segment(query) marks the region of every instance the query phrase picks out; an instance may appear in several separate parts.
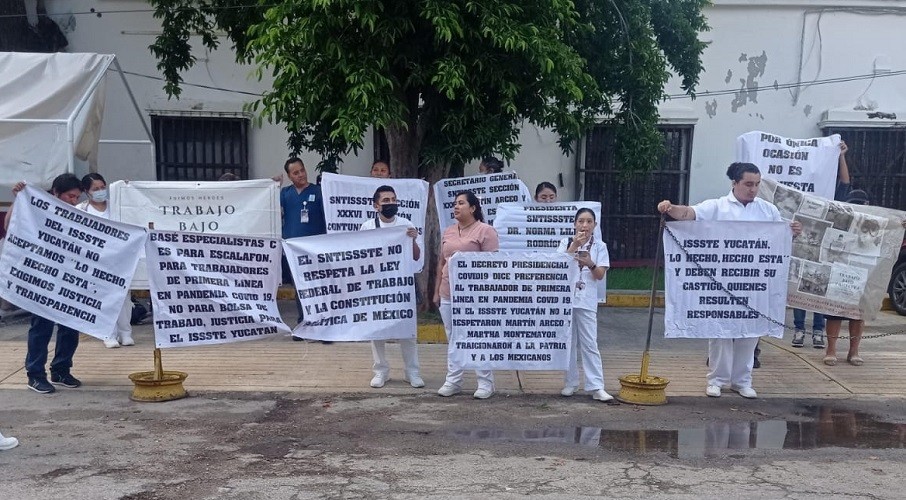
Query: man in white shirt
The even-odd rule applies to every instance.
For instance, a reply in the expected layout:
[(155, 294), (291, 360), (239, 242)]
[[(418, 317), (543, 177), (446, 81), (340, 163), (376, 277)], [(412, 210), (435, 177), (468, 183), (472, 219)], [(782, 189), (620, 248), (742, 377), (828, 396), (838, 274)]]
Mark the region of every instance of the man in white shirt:
[[(390, 186), (384, 185), (377, 188), (373, 197), (373, 204), (376, 214), (374, 218), (367, 219), (361, 226), (360, 230), (366, 230), (389, 227), (407, 227), (407, 235), (412, 238), (413, 250), (413, 259), (418, 261), (420, 254), (420, 249), (416, 241), (418, 231), (409, 219), (397, 216), (398, 206), (395, 190)], [(424, 387), (425, 383), (421, 377), (417, 353), (417, 338), (407, 338), (398, 340), (403, 357), (405, 378), (413, 387), (418, 388)], [(374, 375), (370, 383), (371, 388), (381, 388), (389, 379), (389, 364), (386, 359), (385, 348), (386, 340), (376, 340), (371, 342), (374, 362), (373, 367)]]

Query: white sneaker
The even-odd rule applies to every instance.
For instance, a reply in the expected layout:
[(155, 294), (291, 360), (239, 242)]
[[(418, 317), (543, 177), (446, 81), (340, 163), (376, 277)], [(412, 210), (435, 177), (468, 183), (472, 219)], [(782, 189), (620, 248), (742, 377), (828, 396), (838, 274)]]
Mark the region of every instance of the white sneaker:
[(382, 388), (389, 379), (389, 377), (384, 375), (379, 374), (374, 376), (371, 380), (370, 385), (373, 388)]
[(125, 346), (134, 346), (135, 342), (131, 336), (129, 337), (125, 337), (120, 341), (120, 345)]
[(494, 395), (494, 389), (479, 388), (474, 392), (473, 397), (476, 399), (487, 399)]
[(114, 338), (110, 338), (112, 339), (104, 339), (103, 342), (106, 348), (120, 348), (120, 343)]
[(561, 395), (565, 397), (570, 397), (576, 393), (578, 389), (578, 387), (574, 386), (564, 386), (564, 387), (560, 392)]
[(438, 391), (438, 395), (445, 397), (449, 397), (460, 393), (462, 389), (458, 386), (448, 382), (445, 382), (442, 387)]
[(603, 389), (596, 390), (592, 394), (592, 399), (599, 401), (604, 402), (610, 401), (614, 399), (613, 396), (608, 393)]
[(734, 387), (730, 389), (737, 393), (744, 398), (753, 399), (757, 398), (757, 394), (755, 390), (750, 387)]
[(5, 437), (0, 433), (0, 450), (8, 450), (14, 448), (18, 446), (19, 442), (16, 438), (12, 437)]
[(415, 374), (403, 379), (410, 384), (413, 388), (421, 388), (425, 387), (425, 383), (423, 379), (419, 375)]
[(715, 385), (709, 385), (706, 389), (706, 395), (710, 397), (720, 397), (721, 395), (721, 389), (719, 386)]

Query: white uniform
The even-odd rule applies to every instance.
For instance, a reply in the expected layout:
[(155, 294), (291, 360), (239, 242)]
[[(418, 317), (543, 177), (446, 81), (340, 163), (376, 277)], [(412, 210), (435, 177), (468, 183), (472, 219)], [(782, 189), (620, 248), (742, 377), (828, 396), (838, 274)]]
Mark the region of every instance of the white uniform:
[[(719, 339), (709, 339), (709, 362), (708, 385), (724, 388), (728, 386), (737, 389), (751, 388), (754, 351), (759, 339), (755, 338)], [(738, 201), (731, 191), (728, 195), (715, 199), (710, 199), (692, 207), (695, 213), (695, 220), (750, 221), (782, 221), (780, 214), (775, 206), (759, 198), (745, 205)]]
[[(412, 380), (412, 377), (420, 378), (420, 369), (417, 352), (417, 338), (407, 338), (405, 339), (398, 339), (404, 364), (404, 368), (407, 380)], [(373, 358), (373, 371), (375, 375), (387, 379), (389, 374), (389, 364), (386, 358), (385, 350), (386, 340), (376, 340), (371, 342)], [(405, 218), (397, 216), (390, 222), (380, 221), (380, 227), (401, 227), (414, 228), (412, 222)], [(376, 229), (376, 219), (368, 219), (361, 226), (360, 230)]]
[[(108, 337), (107, 340), (114, 340), (118, 343), (131, 346), (134, 342), (132, 338), (132, 327), (131, 322), (133, 305), (127, 290), (127, 296), (118, 315), (115, 327)], [(102, 212), (96, 209), (86, 200), (76, 205), (76, 207), (90, 214), (107, 219), (109, 219), (109, 203), (107, 209)], [(117, 347), (111, 341), (110, 347)]]
[[(582, 267), (579, 281), (585, 284), (581, 290), (577, 290), (573, 303), (571, 346), (568, 367), (565, 376), (565, 387), (579, 387), (579, 379), (577, 358), (581, 356), (585, 377), (584, 390), (589, 391), (604, 389), (603, 367), (597, 341), (597, 319), (598, 291), (597, 282), (589, 269)], [(590, 246), (583, 247), (582, 250), (587, 250), (592, 261), (599, 267), (610, 267), (609, 256), (605, 242), (592, 241)], [(563, 238), (558, 248), (558, 252), (565, 253), (569, 245), (569, 238)]]

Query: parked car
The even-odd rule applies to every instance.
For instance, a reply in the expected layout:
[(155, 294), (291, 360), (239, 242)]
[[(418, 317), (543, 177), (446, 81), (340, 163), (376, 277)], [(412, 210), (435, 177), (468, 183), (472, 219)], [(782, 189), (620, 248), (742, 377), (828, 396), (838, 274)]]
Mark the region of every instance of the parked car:
[(904, 240), (897, 260), (893, 268), (888, 290), (889, 295), (893, 308), (901, 315), (906, 315), (906, 240)]

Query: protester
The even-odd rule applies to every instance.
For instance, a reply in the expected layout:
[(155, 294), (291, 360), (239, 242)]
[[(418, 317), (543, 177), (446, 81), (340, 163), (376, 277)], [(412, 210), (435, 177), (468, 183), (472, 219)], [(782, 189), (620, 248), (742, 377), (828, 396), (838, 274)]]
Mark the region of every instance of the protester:
[[(434, 303), (439, 307), (448, 341), (450, 341), (452, 329), (452, 304), (448, 262), (454, 253), (474, 251), (482, 252), (497, 251), (499, 247), (498, 234), (493, 227), (485, 223), (479, 200), (472, 191), (462, 191), (455, 196), (453, 213), (456, 223), (447, 228), (443, 233), (436, 278), (437, 285), (434, 295)], [(463, 368), (448, 358), (448, 370), (445, 382), (438, 391), (439, 396), (449, 397), (461, 392)], [(489, 399), (495, 393), (493, 372), (488, 370), (477, 370), (478, 387), (473, 396), (478, 399)]]
[(482, 159), (479, 166), (479, 172), (482, 174), (491, 174), (500, 173), (504, 166), (502, 161), (497, 158), (492, 156), (489, 156)]
[[(81, 179), (81, 188), (89, 198), (75, 206), (89, 214), (104, 218), (109, 220), (108, 189), (104, 177), (97, 173), (89, 173)], [(127, 296), (118, 316), (115, 327), (108, 338), (103, 340), (105, 347), (110, 348), (117, 348), (121, 346), (130, 346), (135, 345), (132, 335), (132, 300)]]
[(391, 170), (388, 162), (382, 160), (378, 160), (373, 163), (370, 173), (370, 176), (374, 178), (391, 178)]
[(536, 186), (534, 198), (535, 201), (541, 203), (557, 203), (557, 188), (552, 183), (544, 181), (540, 183)]
[(0, 451), (13, 449), (18, 446), (19, 442), (15, 437), (6, 437), (0, 432)]
[[(841, 141), (839, 146), (840, 150), (838, 165), (837, 187), (835, 193), (835, 200), (844, 201), (847, 197), (851, 188), (851, 180), (845, 155), (848, 150), (848, 147), (845, 142)], [(811, 340), (812, 346), (817, 349), (822, 349), (826, 347), (825, 338), (825, 315), (815, 312), (813, 316)], [(795, 329), (791, 343), (792, 347), (799, 348), (803, 347), (806, 334), (805, 324), (806, 314), (805, 310), (794, 308), (793, 311)]]
[(612, 396), (605, 391), (602, 361), (597, 342), (597, 322), (598, 288), (594, 282), (604, 279), (609, 265), (609, 255), (605, 243), (594, 239), (594, 232), (596, 221), (594, 212), (588, 208), (582, 208), (577, 211), (574, 221), (575, 237), (561, 239), (557, 252), (573, 254), (579, 266), (580, 274), (576, 285), (575, 298), (572, 305), (572, 345), (563, 389), (560, 394), (569, 398), (579, 389), (579, 379), (577, 359), (580, 355), (585, 375), (584, 390), (591, 393), (593, 399), (603, 402), (613, 400)]
[[(694, 206), (674, 205), (668, 200), (664, 200), (658, 204), (657, 208), (659, 212), (678, 220), (764, 221), (782, 221), (780, 214), (775, 206), (757, 197), (758, 189), (761, 179), (760, 171), (755, 165), (748, 163), (732, 163), (727, 170), (727, 175), (731, 181), (732, 190), (729, 194), (720, 198), (706, 200)], [(720, 397), (722, 388), (727, 387), (746, 398), (757, 398), (757, 393), (752, 387), (752, 374), (755, 348), (758, 342), (758, 337), (753, 338), (709, 339), (709, 369), (706, 394), (711, 397)], [(794, 236), (801, 234), (801, 224), (794, 221), (791, 225)]]
[[(377, 214), (375, 218), (367, 219), (361, 226), (360, 230), (366, 230), (389, 227), (406, 227), (408, 236), (412, 239), (413, 259), (418, 261), (420, 254), (420, 248), (417, 243), (418, 229), (406, 218), (397, 216), (398, 206), (395, 190), (390, 186), (384, 185), (377, 188), (373, 196), (373, 206)], [(416, 338), (398, 339), (404, 364), (404, 380), (409, 382), (412, 387), (419, 388), (426, 386), (420, 375)], [(374, 375), (370, 383), (371, 388), (382, 388), (389, 379), (389, 364), (386, 358), (385, 350), (386, 340), (373, 340), (371, 344), (374, 363), (373, 368)]]
[(227, 172), (223, 174), (218, 178), (218, 181), (238, 181), (242, 179), (239, 176), (234, 173), (230, 172)]
[[(50, 365), (51, 378), (49, 384), (45, 370), (48, 354), (48, 347), (55, 323), (33, 313), (28, 333), (27, 352), (25, 363), (29, 388), (36, 392), (44, 394), (55, 392), (54, 384), (72, 388), (81, 387), (81, 382), (70, 373), (73, 356), (78, 346), (79, 334), (76, 330), (61, 324), (57, 325), (57, 330), (54, 357)], [(76, 205), (82, 192), (80, 180), (71, 173), (64, 173), (53, 179), (51, 193), (60, 200), (72, 206)], [(12, 189), (14, 198), (25, 187), (25, 182), (19, 182)], [(14, 205), (12, 204), (6, 221), (7, 230), (13, 214)]]
[[(308, 180), (308, 175), (303, 161), (297, 157), (292, 157), (285, 161), (284, 170), (293, 184), (280, 189), (280, 202), (282, 213), (282, 237), (285, 239), (325, 234), (326, 226), (321, 189), (319, 185), (311, 184)], [(288, 263), (284, 257), (283, 264), (283, 281), (292, 283), (292, 279)], [(301, 323), (303, 319), (303, 308), (297, 296), (296, 301), (298, 312), (297, 322)], [(292, 340), (301, 341), (302, 339), (294, 336)]]

